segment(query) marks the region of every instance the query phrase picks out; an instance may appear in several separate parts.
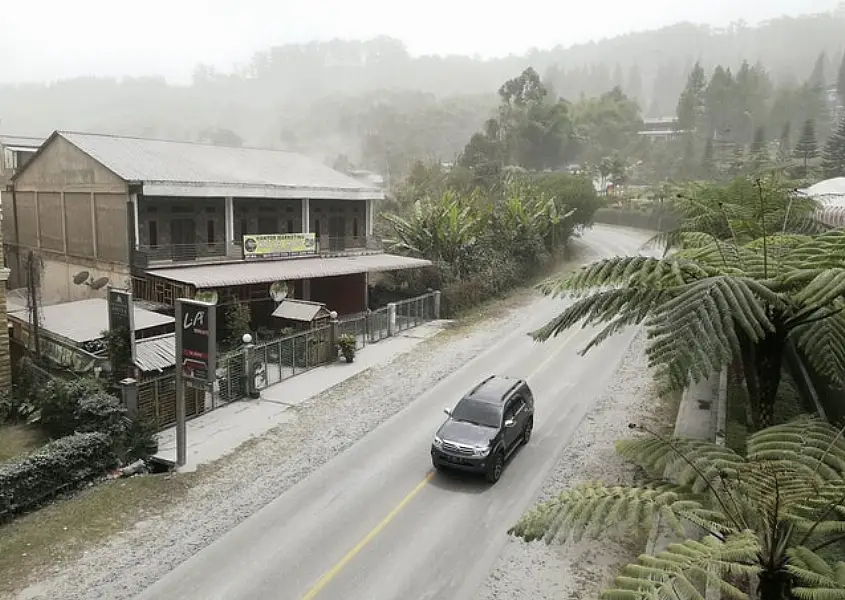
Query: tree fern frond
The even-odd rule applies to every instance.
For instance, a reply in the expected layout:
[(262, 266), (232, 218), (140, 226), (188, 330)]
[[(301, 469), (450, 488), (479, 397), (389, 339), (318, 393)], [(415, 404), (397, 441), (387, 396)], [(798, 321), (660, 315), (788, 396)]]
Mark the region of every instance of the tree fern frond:
[(680, 389), (692, 381), (699, 381), (741, 355), (740, 334), (755, 342), (775, 328), (766, 314), (769, 306), (783, 307), (783, 301), (762, 283), (746, 278), (720, 276), (705, 279), (679, 288), (671, 299), (659, 305), (646, 323), (650, 340), (647, 352), (651, 366), (665, 365), (671, 382)]
[(760, 571), (755, 562), (761, 546), (753, 532), (743, 532), (728, 537), (723, 543), (710, 535), (701, 541), (687, 540), (682, 543), (670, 545), (668, 549), (655, 556), (641, 555), (636, 562), (624, 568), (621, 576), (615, 580), (615, 588), (602, 592), (602, 598), (683, 599), (704, 600), (704, 593), (708, 583), (717, 584), (724, 597), (748, 600), (748, 595), (725, 579), (729, 577), (755, 575)]
[(804, 467), (809, 467), (818, 472), (823, 481), (838, 481), (845, 477), (845, 440), (840, 430), (814, 416), (804, 416), (786, 423), (773, 426), (754, 433), (747, 438), (747, 457), (749, 461), (787, 460), (802, 463)]
[(585, 535), (595, 537), (608, 527), (616, 526), (631, 530), (647, 532), (652, 528), (654, 515), (659, 512), (671, 511), (674, 515), (673, 522), (679, 523), (686, 513), (702, 507), (687, 490), (670, 484), (656, 484), (639, 487), (609, 486), (594, 483), (579, 485), (546, 502), (539, 504), (523, 516), (508, 532), (527, 541), (543, 539), (550, 544), (553, 540), (580, 539)]
[(831, 268), (816, 272), (814, 277), (807, 283), (805, 287), (796, 294), (794, 299), (797, 304), (807, 306), (823, 306), (831, 304), (845, 296), (845, 268)]
[(835, 313), (827, 309), (816, 316), (823, 317), (826, 312), (829, 316), (820, 320), (812, 321), (797, 327), (791, 332), (791, 336), (804, 355), (817, 372), (827, 377), (833, 382), (841, 387), (845, 385), (845, 312)]
[(805, 547), (796, 547), (789, 551), (790, 562), (787, 566), (788, 572), (795, 578), (796, 584), (792, 590), (794, 596), (802, 600), (845, 600), (845, 563), (839, 562), (832, 566), (816, 553)]
[(616, 442), (617, 453), (622, 457), (645, 469), (656, 477), (664, 478), (679, 486), (688, 487), (695, 493), (706, 491), (708, 485), (721, 478), (727, 472), (734, 472), (745, 463), (745, 459), (732, 450), (724, 446), (709, 442), (689, 439), (679, 439), (665, 440), (657, 438), (622, 439)]
[(599, 288), (623, 286), (631, 286), (647, 282), (653, 286), (659, 283), (663, 288), (682, 284), (716, 274), (716, 272), (705, 268), (690, 261), (679, 261), (672, 257), (662, 259), (640, 256), (629, 256), (604, 259), (584, 266), (575, 273), (559, 278), (552, 278), (541, 283), (538, 287), (544, 294), (553, 296), (568, 295), (579, 296)]

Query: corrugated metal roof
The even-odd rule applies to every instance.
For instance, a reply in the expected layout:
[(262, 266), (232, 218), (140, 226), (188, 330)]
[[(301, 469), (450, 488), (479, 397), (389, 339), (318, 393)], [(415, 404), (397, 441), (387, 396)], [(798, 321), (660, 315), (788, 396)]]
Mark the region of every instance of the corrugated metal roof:
[(163, 269), (151, 270), (146, 271), (149, 275), (192, 285), (198, 289), (264, 283), (287, 280), (310, 279), (359, 273), (388, 271), (431, 266), (431, 261), (388, 254), (374, 254), (370, 255), (325, 258), (321, 257), (269, 261), (260, 261)]
[(285, 299), (280, 304), (271, 314), (271, 316), (284, 319), (306, 322), (311, 322), (322, 311), (328, 312), (323, 303), (292, 299)]
[(108, 135), (67, 132), (56, 132), (61, 136), (126, 181), (141, 182), (147, 195), (213, 196), (218, 195), (261, 197), (380, 199), (385, 195), (378, 188), (366, 185), (315, 160), (299, 154), (277, 150), (227, 147), (196, 143), (156, 140)]
[[(93, 298), (79, 301), (43, 306), (40, 313), (42, 317), (42, 328), (73, 342), (81, 343), (102, 338), (102, 332), (108, 329), (108, 313), (107, 300), (100, 298)], [(170, 324), (176, 322), (173, 317), (153, 312), (134, 305), (134, 323), (136, 331)], [(29, 323), (29, 311), (25, 308), (9, 312), (9, 316)]]
[(135, 365), (144, 372), (163, 371), (175, 366), (175, 333), (172, 333), (144, 339), (136, 341), (136, 352)]
[(7, 147), (12, 147), (30, 150), (37, 149), (45, 140), (45, 138), (15, 135), (10, 135), (0, 134), (0, 145)]

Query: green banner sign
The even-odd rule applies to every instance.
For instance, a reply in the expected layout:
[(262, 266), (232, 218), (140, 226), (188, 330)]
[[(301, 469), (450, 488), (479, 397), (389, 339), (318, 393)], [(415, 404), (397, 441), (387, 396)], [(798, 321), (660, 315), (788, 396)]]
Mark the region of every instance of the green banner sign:
[(286, 234), (243, 235), (243, 250), (245, 259), (261, 259), (312, 255), (316, 254), (316, 235), (312, 233), (294, 233)]

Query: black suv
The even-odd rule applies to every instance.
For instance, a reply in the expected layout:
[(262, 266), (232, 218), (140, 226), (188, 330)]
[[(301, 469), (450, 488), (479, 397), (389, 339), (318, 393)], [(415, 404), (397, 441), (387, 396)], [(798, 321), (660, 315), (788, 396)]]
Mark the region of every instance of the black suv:
[(460, 400), (453, 410), (443, 409), (449, 417), (436, 432), (431, 448), (432, 461), (435, 468), (452, 468), (483, 473), (490, 482), (496, 482), (500, 477), (506, 460), (522, 442), (527, 443), (530, 439), (533, 427), (534, 407), (533, 395), (525, 380), (493, 375), (478, 384)]

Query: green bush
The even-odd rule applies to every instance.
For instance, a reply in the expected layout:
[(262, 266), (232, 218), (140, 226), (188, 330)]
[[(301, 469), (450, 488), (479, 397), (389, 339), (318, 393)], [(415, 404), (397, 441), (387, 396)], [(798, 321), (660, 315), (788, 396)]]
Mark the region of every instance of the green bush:
[(14, 390), (0, 392), (0, 423), (5, 422), (9, 422), (13, 423), (20, 422), (24, 422), (30, 419), (37, 410), (35, 406), (30, 402), (29, 398), (13, 389)]
[(76, 431), (81, 433), (88, 432), (102, 432), (114, 437), (121, 437), (125, 432), (129, 423), (126, 409), (118, 399), (104, 392), (99, 392), (83, 398), (78, 401), (75, 413)]
[(81, 379), (70, 382), (66, 382), (58, 379), (53, 379), (46, 384), (36, 396), (35, 403), (40, 412), (39, 424), (51, 437), (58, 438), (73, 434), (77, 428), (77, 413), (79, 404), (82, 399), (102, 393), (102, 387), (96, 380), (88, 379)]
[(101, 475), (117, 464), (113, 450), (111, 437), (102, 433), (81, 433), (56, 440), (47, 444), (38, 450), (19, 459), (0, 465), (0, 517), (5, 517), (37, 506), (61, 491), (72, 489)]

